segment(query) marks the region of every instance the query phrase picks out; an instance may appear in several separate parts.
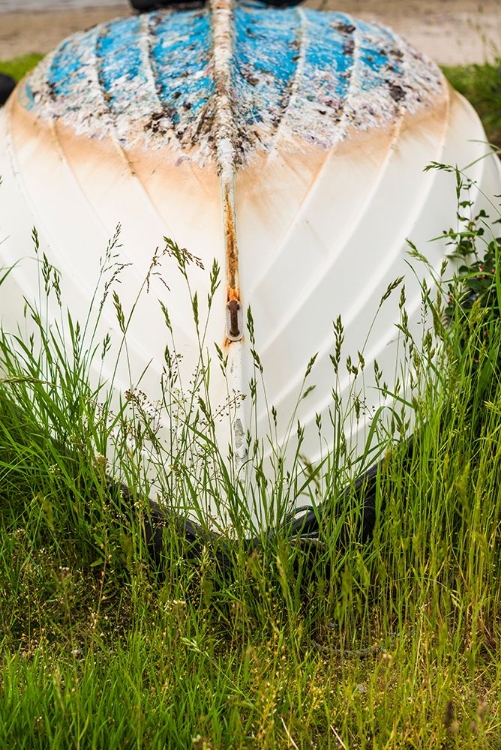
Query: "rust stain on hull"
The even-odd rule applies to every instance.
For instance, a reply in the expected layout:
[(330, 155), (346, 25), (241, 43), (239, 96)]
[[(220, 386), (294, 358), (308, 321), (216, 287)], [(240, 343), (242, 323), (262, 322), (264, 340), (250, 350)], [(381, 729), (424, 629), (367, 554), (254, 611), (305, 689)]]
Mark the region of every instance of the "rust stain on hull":
[(238, 248), (237, 243), (234, 202), (232, 186), (225, 186), (223, 200), (225, 253), (226, 261), (227, 328), (226, 333), (227, 338), (230, 342), (239, 341), (242, 337), (241, 308), (241, 300), (239, 278)]
[(224, 227), (226, 250), (228, 301), (240, 299), (239, 282), (238, 253), (234, 209), (233, 201), (230, 197), (228, 188), (224, 196)]

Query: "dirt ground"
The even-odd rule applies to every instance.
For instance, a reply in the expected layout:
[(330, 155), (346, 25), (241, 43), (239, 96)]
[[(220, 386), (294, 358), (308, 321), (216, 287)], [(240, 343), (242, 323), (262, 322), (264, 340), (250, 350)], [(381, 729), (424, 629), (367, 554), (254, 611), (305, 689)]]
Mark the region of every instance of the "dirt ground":
[[(375, 20), (391, 27), (416, 47), (429, 55), (441, 64), (460, 64), (472, 62), (482, 62), (501, 54), (501, 0), (385, 0), (308, 0), (307, 6), (347, 12), (366, 20)], [(41, 11), (0, 13), (0, 59), (7, 59), (30, 52), (46, 53), (71, 33), (109, 19), (130, 13), (127, 2), (123, 0), (112, 7), (65, 11)]]

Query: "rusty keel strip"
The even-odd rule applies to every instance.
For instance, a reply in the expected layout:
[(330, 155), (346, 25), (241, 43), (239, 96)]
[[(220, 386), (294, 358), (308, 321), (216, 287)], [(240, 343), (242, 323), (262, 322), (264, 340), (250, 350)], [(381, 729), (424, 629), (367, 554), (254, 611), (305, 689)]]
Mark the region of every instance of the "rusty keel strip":
[(214, 102), (214, 130), (216, 163), (221, 185), (226, 266), (227, 310), (227, 325), (226, 336), (231, 343), (242, 339), (241, 309), (241, 299), (239, 283), (238, 254), (236, 231), (234, 185), (235, 181), (236, 161), (235, 133), (237, 132), (232, 81), (234, 34), (234, 0), (213, 0), (210, 6), (213, 29), (213, 73), (215, 93)]
[(223, 219), (227, 316), (226, 321), (227, 381), (231, 401), (234, 405), (231, 420), (231, 441), (237, 469), (246, 458), (245, 435), (245, 423), (243, 411), (243, 323), (238, 256), (235, 210), (235, 176), (237, 165), (236, 135), (237, 131), (235, 99), (233, 91), (234, 44), (234, 0), (212, 0), (210, 5), (213, 39), (214, 123), (215, 156), (221, 188)]

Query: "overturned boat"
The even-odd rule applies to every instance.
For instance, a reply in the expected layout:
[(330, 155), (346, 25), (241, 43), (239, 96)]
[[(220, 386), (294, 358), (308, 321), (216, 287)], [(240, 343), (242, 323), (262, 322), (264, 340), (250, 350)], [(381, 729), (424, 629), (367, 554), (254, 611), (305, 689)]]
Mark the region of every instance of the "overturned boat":
[[(297, 8), (281, 9), (220, 0), (202, 8), (164, 10), (109, 22), (66, 39), (21, 83), (0, 115), (0, 264), (12, 269), (2, 286), (0, 313), (3, 330), (18, 331), (26, 300), (37, 300), (40, 264), (31, 262), (33, 225), (42, 252), (58, 270), (73, 317), (86, 321), (100, 271), (119, 252), (120, 285), (114, 302), (101, 308), (96, 334), (108, 343), (111, 365), (97, 358), (91, 374), (126, 402), (163, 406), (157, 435), (172, 434), (172, 402), (164, 391), (183, 382), (195, 406), (200, 395), (215, 427), (215, 440), (236, 474), (246, 468), (255, 444), (264, 463), (300, 453), (311, 466), (339, 448), (340, 432), (333, 416), (333, 401), (346, 407), (342, 436), (346, 455), (371, 458), (372, 422), (405, 398), (399, 295), (388, 293), (404, 277), (408, 331), (420, 338), (421, 280), (437, 274), (449, 249), (444, 240), (428, 243), (456, 222), (457, 203), (454, 191), (439, 171), (423, 171), (432, 162), (471, 167), (472, 211), (478, 213), (491, 196), (501, 193), (501, 174), (476, 113), (449, 85), (434, 64), (387, 29), (339, 13)], [(430, 265), (410, 268), (407, 238), (425, 254)], [(252, 521), (266, 526), (270, 517), (257, 504), (247, 510)], [(48, 325), (58, 314), (54, 298), (42, 310)], [(104, 253), (119, 224), (121, 248)], [(336, 350), (344, 337), (343, 364)], [(214, 506), (207, 511), (217, 518), (221, 508)]]

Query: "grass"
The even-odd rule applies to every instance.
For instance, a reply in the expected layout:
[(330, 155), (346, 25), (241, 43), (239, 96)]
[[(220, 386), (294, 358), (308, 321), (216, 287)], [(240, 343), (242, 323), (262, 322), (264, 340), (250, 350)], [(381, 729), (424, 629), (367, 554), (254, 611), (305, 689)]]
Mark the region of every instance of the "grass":
[(0, 72), (11, 76), (16, 81), (20, 81), (23, 76), (34, 68), (43, 57), (43, 55), (34, 53), (26, 55), (5, 60), (0, 60)]
[[(416, 443), (412, 453), (393, 445), (386, 453), (375, 484), (375, 504), (379, 510), (372, 541), (361, 545), (359, 529), (360, 497), (341, 498), (342, 473), (312, 478), (332, 507), (316, 544), (300, 543), (285, 526), (252, 552), (241, 542), (229, 546), (209, 538), (195, 551), (173, 522), (165, 526), (161, 567), (152, 566), (143, 534), (148, 519), (147, 482), (118, 437), (136, 418), (144, 429), (146, 415), (126, 404), (118, 412), (88, 378), (91, 356), (101, 356), (95, 318), (76, 325), (61, 301), (58, 274), (43, 256), (39, 301), (26, 309), (44, 346), (32, 348), (29, 342), (0, 336), (0, 660), (0, 747), (53, 749), (66, 748), (218, 748), (364, 748), (368, 749), (455, 748), (500, 748), (501, 646), (500, 481), (501, 477), (500, 286), (499, 243), (483, 233), (481, 215), (466, 235), (448, 235), (464, 266), (461, 279), (441, 284), (449, 304), (424, 294), (423, 307), (432, 337), (421, 350), (408, 341), (418, 380), (415, 390)], [(236, 492), (230, 477), (222, 472), (223, 458), (203, 450), (195, 453), (223, 498)], [(113, 474), (124, 464), (133, 502), (110, 489), (103, 455), (113, 438), (117, 452)], [(47, 331), (38, 315), (48, 295), (57, 302), (70, 344), (66, 351), (56, 326)], [(186, 463), (169, 489), (190, 496), (193, 471)], [(112, 301), (120, 318), (120, 300), (103, 278), (97, 288)], [(190, 411), (179, 415), (188, 428), (183, 438), (191, 448)], [(274, 488), (260, 486), (262, 494), (284, 491), (279, 476)], [(198, 382), (203, 392), (206, 370), (202, 364)], [(439, 388), (429, 366), (432, 362), (440, 376)], [(232, 565), (221, 565), (222, 551)]]
[(501, 57), (492, 63), (476, 64), (453, 67), (445, 67), (444, 72), (454, 87), (468, 99), (476, 109), (482, 120), (489, 142), (501, 149)]
[[(501, 346), (499, 243), (482, 232), (484, 216), (477, 216), (467, 235), (451, 232), (448, 237), (464, 265), (461, 280), (442, 283), (449, 299), (446, 311), (425, 292), (423, 306), (431, 337), (420, 351), (408, 339), (409, 351), (416, 368), (414, 450), (388, 449), (377, 476), (375, 503), (379, 511), (371, 543), (361, 544), (358, 530), (359, 496), (340, 502), (341, 479), (330, 470), (311, 480), (334, 493), (317, 544), (298, 540), (285, 525), (251, 552), (245, 544), (207, 539), (197, 550), (167, 521), (160, 567), (152, 565), (144, 540), (147, 489), (129, 454), (117, 454), (113, 471), (126, 464), (133, 500), (110, 491), (103, 455), (112, 436), (117, 447), (120, 429), (130, 429), (133, 417), (144, 427), (144, 414), (108, 411), (106, 393), (89, 384), (88, 367), (96, 351), (97, 321), (91, 317), (78, 326), (64, 306), (57, 273), (42, 256), (39, 308), (44, 309), (47, 295), (60, 306), (61, 323), (46, 330), (33, 302), (26, 307), (44, 347), (0, 336), (0, 358), (4, 375), (0, 390), (0, 747), (58, 748), (496, 748), (500, 747), (501, 631), (500, 480), (501, 476), (499, 351)], [(212, 467), (221, 498), (234, 490), (230, 475), (216, 471), (222, 456), (200, 451), (175, 456), (180, 467), (172, 491), (189, 494), (192, 473), (186, 455)], [(105, 278), (97, 284), (123, 322), (119, 300)], [(285, 481), (280, 477), (262, 491), (265, 498)], [(68, 333), (68, 351), (59, 333), (64, 322)], [(433, 361), (440, 376), (439, 386), (427, 363)], [(108, 271), (115, 283), (120, 269), (111, 264)], [(115, 237), (104, 260), (115, 258)], [(195, 412), (181, 414), (189, 429)], [(435, 350), (437, 336), (444, 341), (439, 353)]]

